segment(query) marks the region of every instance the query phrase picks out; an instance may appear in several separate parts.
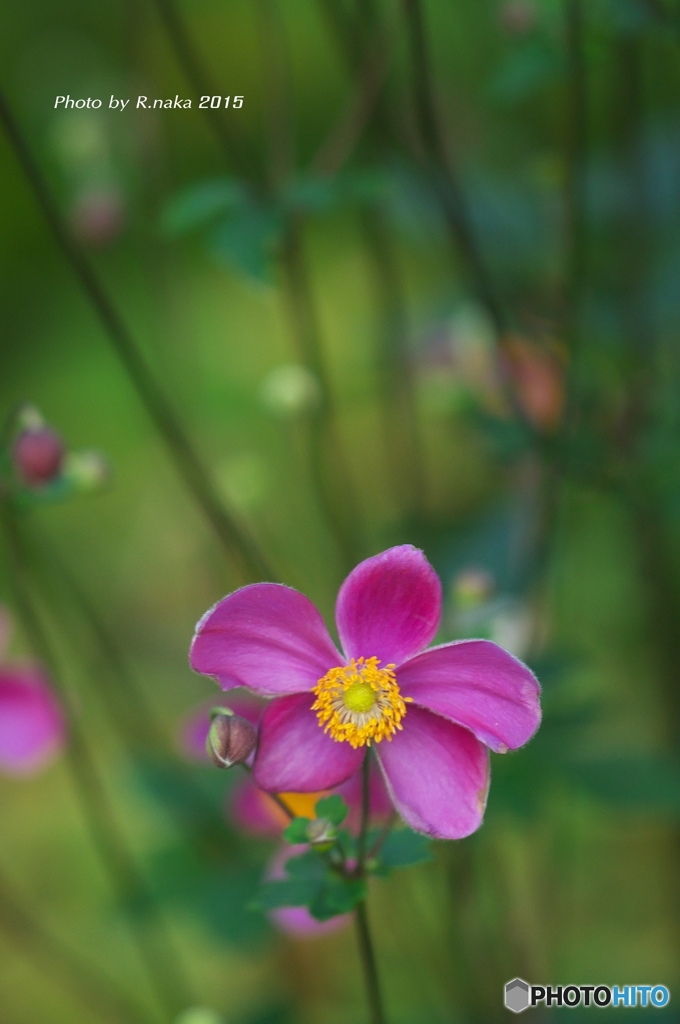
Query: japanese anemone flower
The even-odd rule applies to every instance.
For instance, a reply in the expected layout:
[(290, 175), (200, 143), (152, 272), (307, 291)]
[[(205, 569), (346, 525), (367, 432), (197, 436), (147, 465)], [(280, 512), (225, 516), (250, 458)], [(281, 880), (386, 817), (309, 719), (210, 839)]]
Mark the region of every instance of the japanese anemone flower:
[(35, 667), (1, 666), (0, 671), (0, 771), (12, 775), (31, 775), (37, 772), (56, 756), (63, 746), (65, 735), (64, 721), (58, 704), (42, 674)]
[(65, 724), (60, 707), (43, 673), (33, 664), (10, 664), (4, 658), (11, 631), (11, 622), (8, 614), (0, 606), (0, 772), (16, 776), (29, 776), (41, 770), (59, 753), (65, 742)]
[(308, 792), (334, 788), (359, 771), (368, 746), (372, 746), (394, 806), (411, 828), (438, 838), (459, 839), (475, 831), (482, 822), (489, 785), (489, 749), (499, 753), (522, 746), (534, 733), (540, 723), (539, 684), (529, 668), (489, 640), (462, 640), (424, 650), (436, 635), (441, 613), (441, 583), (422, 552), (406, 544), (388, 550), (357, 565), (341, 586), (336, 605), (336, 623), (344, 654), (338, 652), (317, 609), (305, 596), (287, 586), (265, 583), (244, 587), (221, 600), (199, 621), (190, 651), (192, 669), (214, 677), (225, 691), (242, 686), (269, 700), (261, 719), (259, 741), (253, 767), (256, 783), (267, 792)]

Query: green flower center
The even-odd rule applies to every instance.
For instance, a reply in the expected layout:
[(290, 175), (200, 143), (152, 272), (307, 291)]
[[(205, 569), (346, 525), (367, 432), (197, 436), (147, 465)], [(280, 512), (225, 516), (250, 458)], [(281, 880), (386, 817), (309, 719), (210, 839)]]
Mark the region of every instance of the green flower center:
[(376, 699), (376, 693), (372, 686), (367, 683), (358, 681), (351, 684), (347, 690), (343, 693), (343, 699), (346, 706), (349, 710), (357, 712), (367, 712), (374, 706)]

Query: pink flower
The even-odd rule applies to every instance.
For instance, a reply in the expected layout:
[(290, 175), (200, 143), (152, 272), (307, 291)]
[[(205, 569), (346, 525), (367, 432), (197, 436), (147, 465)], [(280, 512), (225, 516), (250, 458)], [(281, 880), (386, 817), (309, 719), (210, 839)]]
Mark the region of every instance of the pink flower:
[(24, 776), (36, 773), (60, 751), (65, 741), (65, 724), (60, 708), (44, 676), (35, 666), (6, 664), (3, 660), (12, 629), (10, 616), (0, 606), (0, 772), (18, 776)]
[(41, 769), (60, 751), (65, 739), (65, 726), (59, 706), (45, 679), (35, 667), (1, 666), (0, 671), (0, 771), (17, 776), (33, 774)]
[(243, 685), (259, 696), (271, 698), (262, 716), (253, 777), (266, 792), (302, 792), (334, 788), (358, 772), (369, 744), (373, 748), (395, 808), (413, 829), (441, 838), (459, 839), (475, 831), (482, 822), (489, 785), (488, 748), (500, 753), (521, 746), (533, 735), (540, 721), (539, 684), (528, 667), (488, 640), (463, 640), (425, 650), (436, 634), (441, 614), (441, 583), (422, 552), (406, 544), (359, 563), (342, 584), (336, 606), (336, 623), (345, 654), (339, 654), (315, 605), (295, 590), (276, 584), (257, 584), (240, 589), (220, 601), (199, 621), (189, 657), (194, 670), (215, 677), (225, 691)]

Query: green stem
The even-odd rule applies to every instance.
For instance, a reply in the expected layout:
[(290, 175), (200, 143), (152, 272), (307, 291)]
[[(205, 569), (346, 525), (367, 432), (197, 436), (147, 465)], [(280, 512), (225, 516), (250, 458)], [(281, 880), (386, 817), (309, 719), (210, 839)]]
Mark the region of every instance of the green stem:
[(166, 395), (157, 383), (126, 324), (84, 253), (67, 229), (54, 201), (46, 181), (25, 139), (2, 91), (0, 89), (0, 119), (33, 192), (61, 250), (74, 271), (101, 321), (115, 351), (147, 412), (164, 440), (180, 476), (234, 562), (240, 575), (247, 579), (275, 579), (273, 571), (258, 545), (232, 513), (226, 509)]
[(147, 1012), (121, 991), (116, 983), (103, 975), (49, 932), (38, 919), (26, 909), (24, 897), (18, 895), (5, 877), (0, 872), (0, 927), (7, 935), (13, 946), (23, 947), (31, 958), (37, 960), (40, 966), (45, 968), (63, 985), (67, 987), (96, 1014), (96, 1019), (114, 1020), (122, 1024), (149, 1024), (150, 1018)]
[(355, 918), (357, 937), (371, 1019), (371, 1024), (386, 1024), (386, 1019), (383, 1009), (375, 956), (369, 925), (367, 913), (366, 901), (362, 900), (356, 907)]
[[(372, 1024), (385, 1024), (385, 1016), (383, 1010), (375, 955), (369, 926), (366, 902), (365, 898), (356, 906), (355, 917), (358, 944)], [(357, 862), (355, 874), (359, 879), (365, 875), (366, 844), (370, 814), (370, 751), (366, 751), (362, 765), (362, 797), (360, 827), (357, 846)]]
[(7, 543), (11, 583), (15, 596), (17, 611), (31, 646), (48, 671), (66, 717), (69, 740), (66, 748), (65, 757), (92, 841), (107, 871), (121, 905), (130, 910), (134, 937), (161, 1005), (171, 1019), (195, 1001), (162, 916), (119, 827), (71, 695), (62, 681), (52, 646), (37, 611), (27, 581), (21, 542), (13, 510), (3, 501), (0, 507)]
[(403, 4), (412, 64), (412, 85), (422, 141), (427, 157), (427, 167), (433, 188), (439, 200), (453, 246), (464, 258), (480, 300), (487, 310), (499, 336), (507, 331), (508, 325), (502, 302), (495, 289), (477, 243), (458, 173), (447, 150), (436, 111), (434, 84), (424, 19), (420, 0), (403, 0)]
[(362, 763), (362, 796), (360, 826), (357, 847), (357, 865), (356, 872), (358, 877), (363, 876), (366, 847), (366, 843), (370, 814), (370, 754), (368, 748)]
[(569, 136), (567, 149), (566, 204), (567, 228), (566, 337), (572, 348), (576, 348), (578, 328), (578, 317), (586, 268), (586, 216), (585, 165), (587, 150), (587, 116), (588, 112), (586, 66), (584, 56), (584, 34), (582, 0), (565, 0), (565, 15), (567, 46), (569, 94)]
[(413, 371), (408, 345), (410, 330), (406, 298), (388, 225), (382, 212), (377, 208), (368, 208), (362, 213), (362, 226), (368, 254), (373, 268), (381, 338), (377, 361), (378, 377), (382, 400), (384, 441), (395, 494), (402, 508), (412, 515), (421, 512), (427, 502), (427, 488)]

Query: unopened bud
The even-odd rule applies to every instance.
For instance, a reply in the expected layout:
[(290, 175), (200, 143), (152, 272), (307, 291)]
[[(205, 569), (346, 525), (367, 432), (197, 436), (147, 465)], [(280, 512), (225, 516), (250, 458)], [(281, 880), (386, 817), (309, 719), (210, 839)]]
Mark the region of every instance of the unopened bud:
[(211, 723), (206, 742), (206, 751), (216, 766), (222, 768), (229, 768), (237, 764), (245, 762), (257, 745), (257, 732), (253, 724), (246, 719), (236, 715), (227, 708), (215, 708), (211, 713)]
[(311, 820), (307, 827), (306, 831), (310, 844), (318, 849), (330, 848), (334, 843), (337, 836), (337, 829), (332, 823), (322, 818)]
[(64, 445), (58, 434), (48, 426), (23, 429), (15, 440), (12, 453), (15, 467), (23, 482), (29, 486), (40, 486), (48, 484), (59, 476), (64, 456)]

